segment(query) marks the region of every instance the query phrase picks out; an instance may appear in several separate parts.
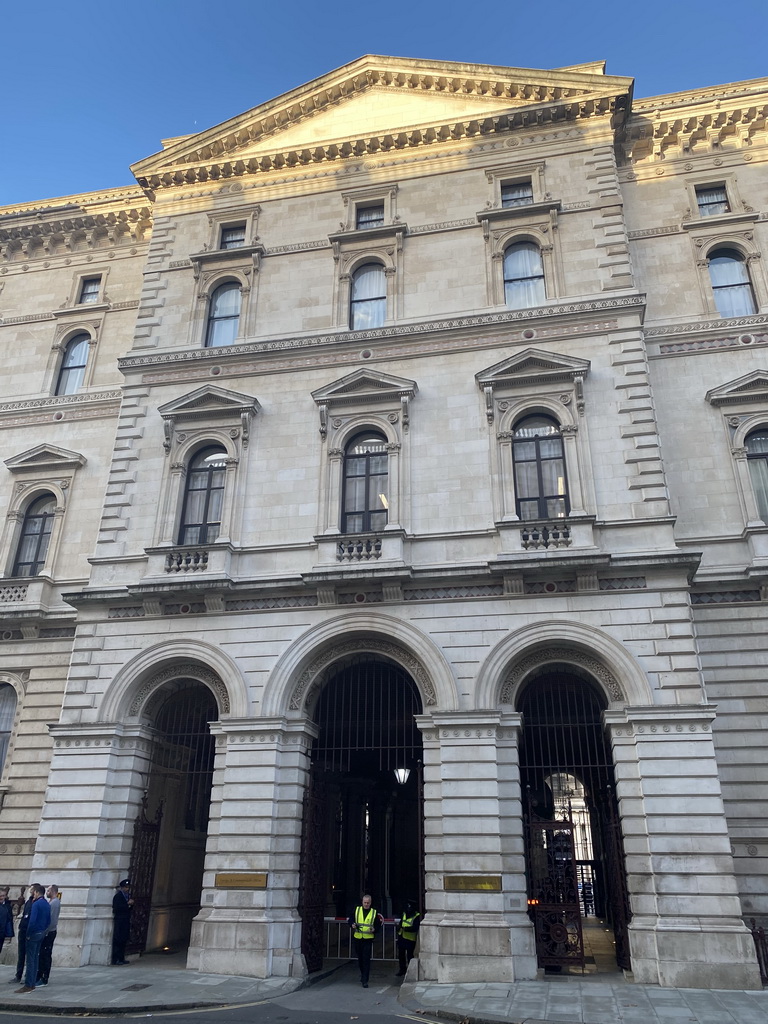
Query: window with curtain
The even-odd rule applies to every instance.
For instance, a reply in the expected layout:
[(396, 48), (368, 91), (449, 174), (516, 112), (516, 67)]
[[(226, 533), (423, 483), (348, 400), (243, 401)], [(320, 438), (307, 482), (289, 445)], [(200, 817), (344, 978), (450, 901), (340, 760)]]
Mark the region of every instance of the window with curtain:
[(522, 309), (542, 304), (546, 301), (545, 282), (541, 254), (538, 246), (531, 242), (521, 242), (510, 245), (504, 252), (504, 284), (506, 305), (512, 309)]
[(384, 226), (384, 203), (358, 207), (356, 208), (356, 229), (362, 229)]
[(369, 263), (360, 267), (354, 272), (351, 283), (350, 302), (350, 328), (354, 330), (362, 330), (376, 328), (383, 325), (386, 317), (386, 280), (384, 268), (381, 264)]
[(218, 347), (230, 345), (234, 342), (238, 334), (241, 305), (241, 288), (238, 282), (228, 282), (219, 286), (212, 294), (210, 299), (206, 334), (205, 347)]
[(715, 303), (719, 314), (724, 317), (732, 317), (750, 315), (758, 312), (747, 267), (743, 255), (735, 249), (723, 248), (711, 252), (708, 258), (708, 266)]
[(245, 245), (245, 238), (246, 226), (244, 222), (243, 223), (222, 228), (220, 238), (220, 249), (225, 250), (240, 248)]
[(74, 336), (67, 344), (64, 351), (60, 367), (55, 390), (55, 395), (67, 395), (76, 393), (81, 387), (86, 369), (89, 351), (90, 338), (87, 333), (81, 333)]
[(97, 303), (99, 298), (101, 283), (101, 275), (96, 277), (86, 278), (82, 281), (78, 302), (81, 304), (90, 304)]
[(24, 516), (12, 576), (23, 577), (38, 576), (44, 567), (54, 521), (56, 502), (53, 495), (46, 494), (39, 497), (30, 504)]
[(512, 450), (513, 458), (517, 513), (522, 520), (563, 518), (569, 514), (569, 504), (563, 443), (559, 424), (550, 417), (542, 415), (529, 415), (519, 421), (514, 428)]
[(375, 432), (358, 434), (348, 444), (344, 452), (342, 532), (356, 534), (380, 531), (386, 526), (388, 517), (388, 459), (385, 436)]
[(224, 491), (227, 453), (221, 446), (209, 446), (197, 452), (190, 461), (187, 472), (181, 524), (178, 543), (182, 545), (210, 544), (219, 537)]
[(501, 183), (501, 202), (502, 208), (510, 208), (532, 204), (534, 199), (531, 180), (512, 183)]
[(730, 206), (725, 185), (708, 186), (696, 187), (695, 191), (700, 217), (713, 216), (730, 212)]
[(768, 427), (764, 427), (750, 433), (746, 439), (747, 456), (751, 480), (760, 516), (764, 522), (768, 522)]
[(12, 733), (17, 703), (16, 690), (9, 684), (0, 684), (0, 774), (3, 770)]

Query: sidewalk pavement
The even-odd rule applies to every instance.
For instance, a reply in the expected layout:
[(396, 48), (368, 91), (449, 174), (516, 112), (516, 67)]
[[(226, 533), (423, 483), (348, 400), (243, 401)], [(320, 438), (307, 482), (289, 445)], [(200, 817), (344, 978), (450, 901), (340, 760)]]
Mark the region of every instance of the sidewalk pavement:
[[(768, 991), (744, 991), (669, 989), (629, 983), (619, 975), (595, 975), (584, 978), (568, 977), (526, 982), (443, 985), (405, 980), (398, 995), (402, 1013), (418, 1011), (424, 1021), (454, 1020), (476, 1024), (493, 1021), (515, 1024), (766, 1024), (768, 1020)], [(106, 1015), (259, 1003), (268, 1000), (306, 1003), (306, 995), (291, 995), (303, 986), (299, 979), (258, 979), (204, 974), (185, 970), (183, 953), (176, 956), (145, 956), (124, 967), (93, 966), (53, 969), (49, 985), (24, 994), (16, 992), (13, 967), (0, 967), (0, 1010), (45, 1012), (49, 1015), (79, 1013)], [(312, 1001), (317, 1010), (339, 1005), (340, 988), (354, 990), (356, 1014), (364, 1014), (368, 1001), (373, 1012), (381, 993), (396, 990), (391, 964), (373, 964), (370, 990), (363, 992), (357, 984), (356, 970), (336, 960), (336, 967), (320, 976), (320, 985), (313, 990)]]

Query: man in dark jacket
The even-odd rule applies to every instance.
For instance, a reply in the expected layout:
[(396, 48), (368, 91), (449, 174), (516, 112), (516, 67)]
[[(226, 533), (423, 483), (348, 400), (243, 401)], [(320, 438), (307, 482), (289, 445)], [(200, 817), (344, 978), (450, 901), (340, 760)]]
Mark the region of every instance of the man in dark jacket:
[(113, 898), (112, 904), (114, 923), (111, 963), (115, 965), (126, 965), (125, 950), (129, 938), (131, 915), (134, 902), (130, 894), (130, 882), (127, 878), (119, 882), (119, 890)]
[(34, 883), (31, 888), (32, 903), (28, 920), (26, 938), (26, 972), (24, 985), (15, 991), (19, 993), (27, 993), (35, 990), (37, 981), (40, 945), (50, 925), (50, 907), (45, 897), (45, 889), (40, 883)]
[(0, 952), (6, 939), (10, 939), (14, 936), (13, 915), (13, 905), (9, 898), (9, 887), (0, 887)]
[(22, 909), (17, 926), (17, 963), (15, 976), (9, 980), (8, 984), (13, 983), (19, 984), (22, 980), (25, 965), (26, 953), (27, 928), (32, 906), (34, 899), (31, 888), (30, 888), (28, 897)]

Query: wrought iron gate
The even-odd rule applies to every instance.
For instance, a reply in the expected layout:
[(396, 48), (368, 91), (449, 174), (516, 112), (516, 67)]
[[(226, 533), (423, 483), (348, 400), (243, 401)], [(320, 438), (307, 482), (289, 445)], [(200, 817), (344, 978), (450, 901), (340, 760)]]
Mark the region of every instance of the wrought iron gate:
[(574, 966), (584, 968), (585, 960), (574, 843), (574, 823), (568, 818), (549, 820), (542, 819), (529, 811), (527, 823), (527, 834), (529, 877), (529, 908), (534, 924), (538, 964), (543, 967)]
[(132, 852), (130, 861), (129, 876), (131, 883), (131, 895), (134, 901), (129, 938), (126, 948), (127, 953), (142, 953), (146, 947), (158, 845), (164, 805), (160, 803), (153, 819), (147, 817), (147, 797), (145, 793), (139, 814), (134, 823)]
[(326, 789), (319, 772), (315, 770), (311, 774), (304, 798), (303, 822), (300, 867), (299, 913), (302, 920), (301, 950), (309, 973), (322, 969), (324, 942), (324, 922), (327, 876), (328, 814)]

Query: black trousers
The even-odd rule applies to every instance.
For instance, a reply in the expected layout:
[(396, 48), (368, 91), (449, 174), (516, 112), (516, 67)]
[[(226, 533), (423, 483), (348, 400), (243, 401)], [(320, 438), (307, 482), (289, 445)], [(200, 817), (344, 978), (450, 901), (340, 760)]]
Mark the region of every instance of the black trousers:
[(49, 980), (52, 963), (52, 950), (57, 933), (55, 930), (46, 934), (41, 944), (40, 951), (38, 969), (38, 980), (47, 982)]
[(413, 959), (416, 942), (399, 936), (397, 940), (397, 944), (399, 965), (399, 974), (405, 974), (407, 968), (407, 964)]
[(27, 927), (23, 928), (19, 927), (17, 935), (17, 956), (16, 979), (21, 981), (24, 971), (26, 956), (26, 949)]
[(364, 985), (368, 983), (373, 949), (373, 939), (353, 939), (354, 947), (357, 958), (360, 971), (361, 981)]
[(130, 935), (130, 918), (126, 915), (115, 916), (111, 958), (112, 965), (125, 960), (125, 951)]

